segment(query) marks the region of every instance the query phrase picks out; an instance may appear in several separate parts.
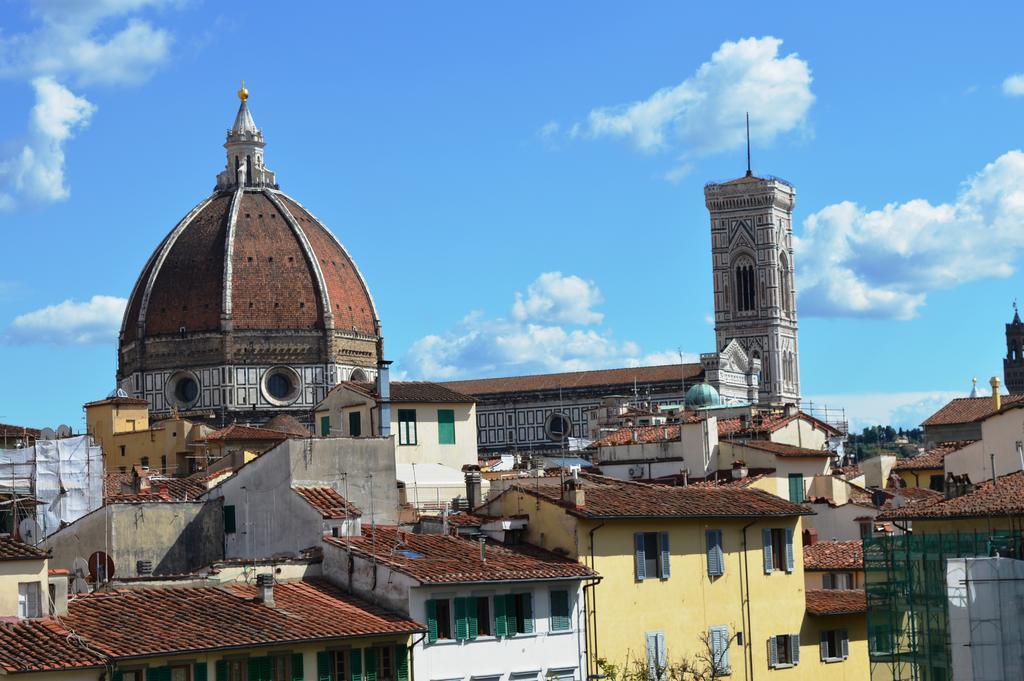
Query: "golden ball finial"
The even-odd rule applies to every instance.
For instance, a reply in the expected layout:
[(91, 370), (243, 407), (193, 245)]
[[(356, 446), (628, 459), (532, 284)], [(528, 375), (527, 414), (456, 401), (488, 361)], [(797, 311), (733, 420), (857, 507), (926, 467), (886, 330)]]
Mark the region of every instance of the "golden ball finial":
[(246, 101), (248, 97), (248, 91), (245, 87), (245, 83), (242, 79), (241, 87), (238, 91), (237, 94), (239, 98), (242, 102)]

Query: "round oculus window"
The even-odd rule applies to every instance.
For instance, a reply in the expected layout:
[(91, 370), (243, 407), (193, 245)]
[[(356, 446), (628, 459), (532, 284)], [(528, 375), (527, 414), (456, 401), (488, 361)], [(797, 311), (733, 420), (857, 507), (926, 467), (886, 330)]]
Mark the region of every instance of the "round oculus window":
[(572, 424), (569, 418), (564, 414), (555, 412), (551, 414), (547, 419), (545, 426), (546, 433), (550, 439), (557, 442), (561, 442), (571, 435), (572, 429)]
[(279, 406), (292, 403), (297, 399), (301, 391), (301, 382), (297, 372), (287, 367), (276, 367), (269, 370), (264, 376), (262, 383), (264, 397), (271, 403)]
[(193, 407), (198, 401), (200, 396), (200, 384), (197, 376), (192, 371), (180, 371), (172, 375), (165, 387), (165, 397), (170, 404), (178, 408), (185, 409)]

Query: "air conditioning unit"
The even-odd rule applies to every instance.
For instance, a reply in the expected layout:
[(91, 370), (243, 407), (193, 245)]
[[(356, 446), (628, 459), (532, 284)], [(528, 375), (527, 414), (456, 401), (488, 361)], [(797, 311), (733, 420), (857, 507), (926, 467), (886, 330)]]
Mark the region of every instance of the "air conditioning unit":
[(628, 469), (628, 473), (631, 479), (641, 479), (644, 475), (644, 470), (642, 466), (638, 465), (636, 466), (632, 466)]

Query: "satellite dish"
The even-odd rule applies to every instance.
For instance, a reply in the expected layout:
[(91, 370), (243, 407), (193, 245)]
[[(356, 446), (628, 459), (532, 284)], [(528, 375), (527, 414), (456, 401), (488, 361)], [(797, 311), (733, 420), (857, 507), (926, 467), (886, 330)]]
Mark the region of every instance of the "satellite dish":
[(72, 429), (69, 425), (61, 424), (56, 430), (56, 436), (59, 438), (64, 438), (71, 437), (73, 433)]
[(33, 517), (26, 517), (20, 521), (18, 528), (19, 534), (23, 543), (35, 546), (42, 538), (38, 524)]
[(89, 586), (86, 578), (88, 574), (88, 563), (84, 558), (78, 557), (73, 560), (71, 569), (73, 577), (73, 581), (72, 588), (75, 593), (85, 593), (89, 591)]
[(102, 551), (96, 551), (88, 558), (88, 571), (89, 575), (96, 584), (109, 581), (115, 575), (115, 568), (113, 560), (107, 554)]
[(54, 440), (56, 436), (55, 431), (51, 428), (46, 427), (40, 430), (40, 440)]

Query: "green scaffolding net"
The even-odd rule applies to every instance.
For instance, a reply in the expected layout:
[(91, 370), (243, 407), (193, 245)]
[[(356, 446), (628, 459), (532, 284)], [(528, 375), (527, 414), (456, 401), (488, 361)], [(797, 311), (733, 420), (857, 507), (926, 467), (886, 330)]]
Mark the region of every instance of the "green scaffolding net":
[(1022, 557), (1021, 533), (1017, 531), (994, 531), (980, 533), (930, 534), (869, 537), (863, 541), (869, 647), (872, 681), (950, 681), (952, 667), (950, 645), (946, 567), (946, 559), (995, 556)]

